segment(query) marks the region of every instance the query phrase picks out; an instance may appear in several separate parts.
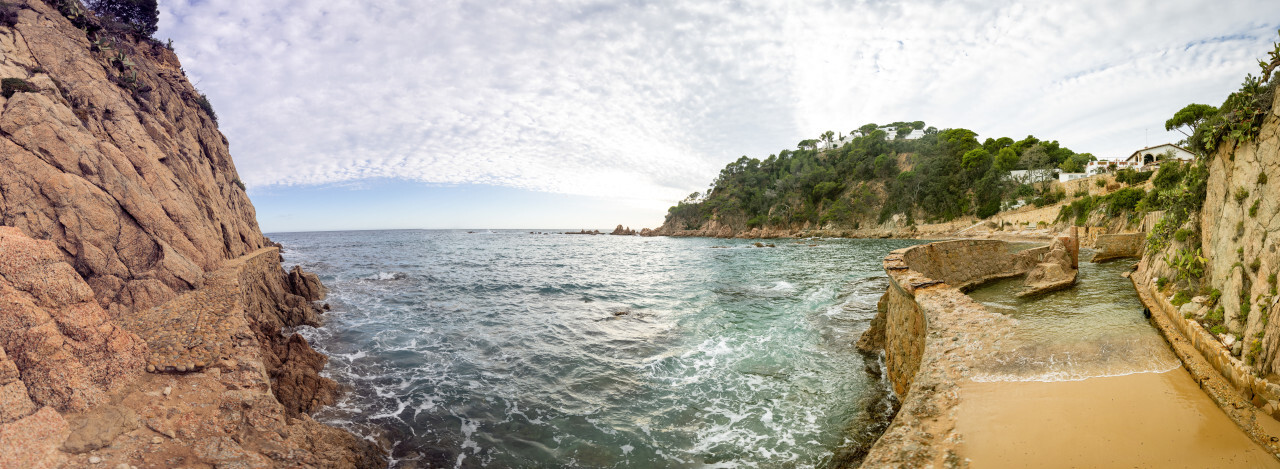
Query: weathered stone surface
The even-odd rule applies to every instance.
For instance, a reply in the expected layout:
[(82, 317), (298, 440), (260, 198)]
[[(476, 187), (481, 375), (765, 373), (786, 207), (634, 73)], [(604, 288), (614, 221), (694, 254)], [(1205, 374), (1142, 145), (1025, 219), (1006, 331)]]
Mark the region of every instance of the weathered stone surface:
[(887, 307), (890, 294), (888, 291), (878, 300), (877, 307), (877, 313), (873, 318), (867, 330), (862, 334), (855, 346), (864, 353), (868, 353), (884, 349), (885, 343)]
[(289, 415), (295, 417), (301, 414), (308, 414), (324, 406), (334, 403), (338, 394), (336, 382), (318, 375), (328, 361), (328, 357), (313, 350), (301, 335), (294, 334), (282, 345), (277, 346), (280, 364), (272, 374), (277, 397), (284, 406)]
[(0, 426), (0, 466), (4, 468), (63, 468), (68, 457), (58, 449), (68, 434), (68, 425), (61, 415), (51, 407), (43, 407), (38, 411), (17, 421)]
[[(883, 262), (891, 284), (883, 300), (886, 310), (884, 347), (888, 378), (902, 401), (902, 407), (884, 434), (877, 440), (862, 463), (862, 467), (952, 467), (959, 458), (955, 450), (963, 437), (955, 432), (955, 407), (961, 402), (956, 383), (969, 378), (979, 364), (994, 361), (990, 358), (999, 351), (998, 344), (1012, 334), (1012, 318), (989, 311), (963, 293), (958, 286), (1016, 275), (1026, 271), (1045, 249), (1025, 250), (1015, 254), (1004, 241), (964, 240), (934, 243), (893, 251)], [(961, 268), (954, 268), (946, 262), (962, 262)]]
[(1074, 266), (1075, 261), (1066, 244), (1061, 239), (1056, 239), (1050, 244), (1049, 251), (1045, 253), (1038, 264), (1027, 273), (1024, 282), (1024, 289), (1016, 295), (1023, 297), (1035, 295), (1066, 288), (1074, 284), (1077, 277), (1078, 271)]
[(0, 213), (0, 224), (19, 228), (34, 238), (51, 240), (92, 287), (101, 305), (125, 309), (152, 307), (202, 283), (202, 272), (265, 245), (248, 198), (235, 182), (238, 178), (224, 139), (208, 116), (194, 103), (199, 94), (185, 78), (175, 55), (160, 44), (123, 37), (117, 38), (111, 52), (129, 56), (140, 81), (151, 91), (133, 92), (110, 81), (117, 70), (109, 65), (109, 52), (91, 52), (87, 37), (44, 2), (28, 1), (15, 28), (0, 30), (0, 68), (5, 74), (47, 84), (39, 93), (20, 93), (0, 102)]
[(309, 301), (316, 301), (323, 300), (327, 294), (327, 288), (323, 286), (318, 277), (313, 273), (303, 271), (299, 266), (295, 266), (289, 271), (288, 278), (290, 287), (293, 292), (298, 295)]
[[(319, 309), (309, 302), (325, 294), (316, 276), (298, 270), (290, 277), (258, 228), (253, 209), (212, 116), (196, 104), (199, 94), (186, 78), (174, 53), (158, 42), (119, 33), (101, 36), (110, 48), (91, 46), (86, 34), (43, 1), (21, 0), (16, 27), (0, 27), (0, 76), (25, 78), (39, 89), (0, 99), (0, 352), (0, 436), (0, 467), (87, 466), (87, 455), (47, 458), (44, 450), (63, 444), (67, 429), (58, 412), (83, 413), (109, 400), (138, 412), (146, 422), (166, 427), (184, 443), (160, 444), (159, 451), (141, 457), (137, 447), (159, 434), (147, 426), (124, 432), (94, 454), (104, 463), (150, 467), (235, 465), (276, 465), (314, 467), (386, 466), (379, 448), (342, 431), (310, 421), (289, 422), (290, 415), (313, 410), (326, 400), (333, 383), (317, 375), (324, 361), (306, 344), (282, 333), (283, 328), (319, 324)], [(168, 322), (139, 326), (161, 347), (151, 351), (137, 335), (115, 325), (152, 313)], [(127, 88), (114, 82), (121, 70), (109, 62), (114, 54), (127, 55), (139, 86)], [(147, 386), (169, 378), (174, 396), (153, 395)], [(143, 369), (165, 372), (209, 369), (216, 358), (217, 373), (145, 374)], [(262, 433), (240, 434), (227, 429), (261, 425)], [(271, 393), (298, 397), (287, 409)], [(245, 418), (240, 425), (221, 426), (235, 414)], [(247, 411), (221, 415), (239, 401)], [(197, 416), (210, 421), (209, 427), (191, 424)], [(155, 404), (163, 415), (139, 411)], [(235, 288), (203, 289), (209, 283)], [(234, 279), (217, 276), (229, 270)]]
[(110, 445), (115, 438), (124, 433), (139, 428), (140, 424), (137, 415), (129, 408), (111, 405), (102, 405), (90, 412), (72, 417), (70, 421), (70, 432), (61, 449), (70, 453), (77, 454), (94, 450)]
[(115, 325), (96, 302), (89, 287), (64, 260), (52, 242), (30, 239), (18, 230), (10, 227), (0, 227), (0, 343), (16, 366), (27, 392), (34, 402), (64, 411), (83, 411), (102, 401), (105, 395), (132, 380), (141, 369), (145, 346), (142, 340)]
[(609, 234), (614, 235), (636, 235), (636, 231), (624, 226), (620, 224)]
[(1112, 259), (1141, 256), (1145, 245), (1146, 233), (1127, 233), (1123, 234), (1099, 234), (1094, 242), (1095, 252), (1091, 262), (1101, 262)]

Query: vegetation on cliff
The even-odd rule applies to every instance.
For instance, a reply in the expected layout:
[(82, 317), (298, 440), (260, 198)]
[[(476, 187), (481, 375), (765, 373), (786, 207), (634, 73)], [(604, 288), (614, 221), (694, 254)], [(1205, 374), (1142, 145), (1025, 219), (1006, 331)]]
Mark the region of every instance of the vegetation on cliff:
[[(1032, 136), (1017, 140), (1007, 137), (979, 140), (976, 132), (961, 128), (938, 130), (919, 122), (897, 122), (884, 126), (870, 123), (850, 132), (850, 136), (837, 139), (833, 132), (825, 132), (820, 139), (801, 140), (795, 149), (785, 149), (762, 160), (743, 156), (725, 167), (705, 193), (696, 192), (669, 209), (663, 226), (670, 230), (693, 230), (712, 220), (737, 229), (810, 226), (859, 228), (887, 222), (897, 216), (909, 226), (919, 219), (929, 222), (944, 221), (971, 214), (985, 219), (1022, 199), (1042, 205), (1059, 201), (1065, 194), (1048, 192), (1047, 187), (1024, 183), (1008, 175), (1011, 170), (1035, 170), (1046, 176), (1056, 171), (1079, 172), (1095, 157), (1087, 153), (1078, 154), (1054, 141), (1045, 141)], [(909, 139), (915, 129), (924, 132)]]

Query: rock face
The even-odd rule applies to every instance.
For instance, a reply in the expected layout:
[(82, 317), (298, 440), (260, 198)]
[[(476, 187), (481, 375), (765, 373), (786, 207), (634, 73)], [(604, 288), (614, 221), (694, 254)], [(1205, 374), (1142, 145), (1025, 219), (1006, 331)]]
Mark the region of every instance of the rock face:
[[(88, 37), (46, 3), (27, 0), (14, 28), (0, 28), (0, 76), (23, 78), (40, 89), (0, 100), (0, 225), (17, 227), (34, 238), (52, 240), (93, 290), (100, 304), (116, 316), (123, 310), (152, 307), (201, 284), (203, 272), (265, 245), (250, 201), (241, 186), (224, 138), (209, 115), (195, 104), (200, 95), (185, 78), (175, 54), (158, 43), (125, 36), (107, 39), (112, 49), (93, 52)], [(111, 62), (111, 54), (125, 54), (134, 65), (128, 69), (147, 92), (131, 91), (112, 82), (122, 74)]]
[(1030, 296), (1066, 288), (1074, 284), (1078, 273), (1077, 266), (1067, 244), (1061, 239), (1054, 239), (1039, 263), (1027, 273), (1024, 279), (1024, 288), (1017, 296)]
[[(320, 324), (320, 309), (312, 303), (326, 294), (315, 274), (281, 268), (278, 250), (260, 232), (254, 212), (208, 104), (186, 78), (176, 56), (161, 43), (108, 29), (97, 30), (94, 17), (76, 17), (86, 32), (44, 1), (18, 0), (14, 26), (0, 23), (0, 77), (26, 80), (29, 89), (0, 99), (0, 438), (0, 467), (88, 466), (87, 455), (68, 456), (67, 449), (113, 453), (101, 460), (136, 465), (261, 466), (380, 467), (387, 463), (379, 448), (346, 432), (317, 423), (305, 415), (335, 400), (337, 384), (318, 375), (327, 360), (298, 336), (284, 333), (289, 327)], [(129, 410), (115, 413), (110, 428), (67, 424), (104, 409), (108, 401)], [(160, 388), (176, 390), (188, 400), (165, 404)], [(174, 320), (165, 327), (145, 326), (158, 317)], [(150, 446), (154, 437), (183, 439)], [(186, 425), (203, 418), (209, 425)], [(134, 429), (135, 418), (147, 423)]]
[[(1275, 233), (1280, 230), (1280, 94), (1277, 94), (1270, 113), (1265, 118), (1258, 135), (1253, 141), (1236, 144), (1224, 143), (1210, 158), (1206, 200), (1198, 218), (1201, 234), (1200, 249), (1208, 260), (1205, 270), (1210, 284), (1221, 291), (1220, 305), (1224, 308), (1225, 326), (1228, 331), (1243, 338), (1245, 351), (1258, 347), (1253, 359), (1260, 375), (1270, 375), (1280, 371), (1280, 322), (1267, 320), (1268, 311), (1275, 312), (1277, 299), (1275, 277), (1280, 271), (1280, 260)], [(1154, 276), (1165, 276), (1159, 267), (1153, 266)], [(1161, 254), (1152, 258), (1152, 264), (1160, 261)]]
[(1098, 234), (1094, 242), (1095, 253), (1092, 262), (1101, 262), (1112, 259), (1141, 256), (1145, 243), (1146, 233), (1126, 233), (1122, 234)]
[[(30, 409), (21, 399), (26, 394), (37, 405), (50, 406), (60, 411), (84, 411), (104, 401), (106, 395), (134, 379), (142, 370), (146, 344), (134, 334), (119, 328), (94, 299), (93, 292), (63, 257), (53, 242), (30, 239), (13, 227), (0, 227), (0, 344), (15, 364), (22, 380), (6, 385), (6, 400), (20, 402), (16, 409)], [(0, 414), (23, 413), (6, 408)]]

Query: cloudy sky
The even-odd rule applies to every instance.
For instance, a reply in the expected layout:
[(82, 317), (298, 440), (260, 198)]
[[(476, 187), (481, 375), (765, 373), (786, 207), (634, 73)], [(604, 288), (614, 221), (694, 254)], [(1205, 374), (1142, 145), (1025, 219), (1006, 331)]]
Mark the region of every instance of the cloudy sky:
[(1033, 135), (1103, 157), (1123, 156), (1145, 145), (1178, 140), (1162, 122), (1187, 103), (1220, 104), (1280, 36), (1280, 1), (1074, 1), (1070, 2), (802, 1), (590, 1), (530, 2), (429, 0), (376, 2), (165, 0), (157, 39), (172, 38), (189, 78), (211, 99), (265, 231), (398, 228), (607, 228), (617, 224), (656, 227), (672, 203), (707, 186), (722, 166), (742, 155), (762, 158), (827, 130), (846, 132), (864, 124), (922, 120), (938, 128), (966, 127), (985, 137)]

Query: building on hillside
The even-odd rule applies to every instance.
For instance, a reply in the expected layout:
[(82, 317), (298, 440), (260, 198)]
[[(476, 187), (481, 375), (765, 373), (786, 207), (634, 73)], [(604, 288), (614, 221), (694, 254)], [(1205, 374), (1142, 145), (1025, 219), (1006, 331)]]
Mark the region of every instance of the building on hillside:
[(1009, 173), (1010, 179), (1014, 182), (1020, 184), (1029, 184), (1051, 180), (1055, 179), (1054, 171), (1047, 169), (1036, 169), (1034, 170), (1011, 170)]
[(1172, 144), (1168, 143), (1138, 150), (1129, 156), (1125, 161), (1143, 171), (1158, 169), (1160, 161), (1167, 159), (1182, 161), (1193, 161), (1195, 157), (1194, 153)]
[(922, 138), (925, 134), (923, 130), (918, 129), (914, 129), (909, 133), (899, 138), (905, 140), (916, 140)]
[(1090, 175), (1087, 173), (1059, 173), (1058, 178), (1059, 182), (1064, 183), (1074, 180), (1084, 178)]
[(1132, 169), (1137, 170), (1141, 166), (1127, 160), (1099, 160), (1088, 162), (1086, 166), (1086, 174), (1092, 176), (1109, 172), (1121, 169)]

